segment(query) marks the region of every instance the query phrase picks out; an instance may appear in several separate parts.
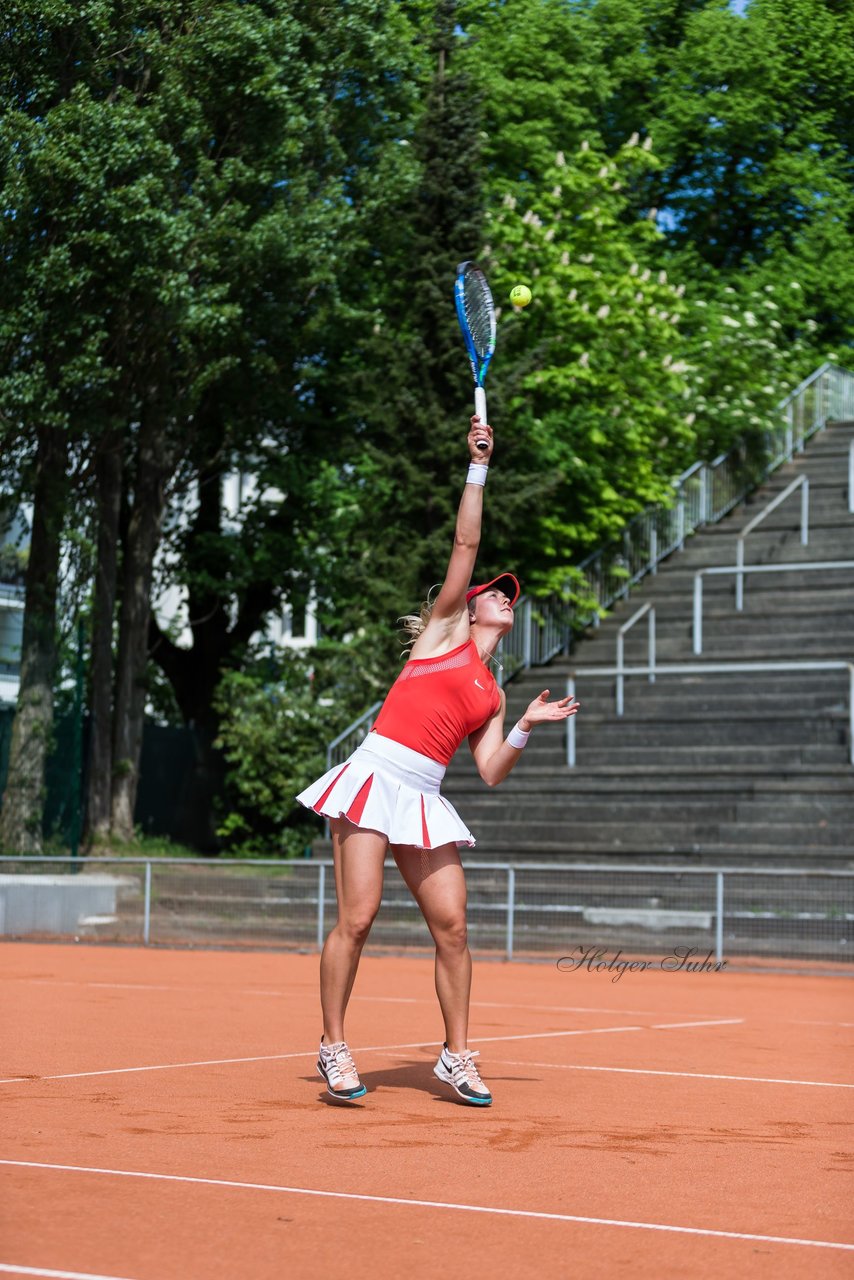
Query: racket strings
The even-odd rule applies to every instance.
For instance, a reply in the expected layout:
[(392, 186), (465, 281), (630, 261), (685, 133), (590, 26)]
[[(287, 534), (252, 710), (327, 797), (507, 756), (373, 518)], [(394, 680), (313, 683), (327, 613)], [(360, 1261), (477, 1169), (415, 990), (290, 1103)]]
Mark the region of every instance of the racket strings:
[(478, 358), (482, 360), (494, 347), (496, 328), (494, 309), (491, 296), (485, 279), (479, 271), (469, 270), (466, 275), (464, 290), (464, 302), (466, 318)]

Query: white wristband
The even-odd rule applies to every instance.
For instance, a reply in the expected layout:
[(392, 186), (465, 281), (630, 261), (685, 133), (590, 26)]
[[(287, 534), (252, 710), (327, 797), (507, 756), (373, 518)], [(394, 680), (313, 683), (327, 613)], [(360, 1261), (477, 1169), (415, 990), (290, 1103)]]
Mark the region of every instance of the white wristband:
[(530, 736), (530, 731), (524, 731), (520, 729), (518, 723), (511, 729), (507, 739), (508, 744), (516, 749), (520, 750), (524, 749)]
[(488, 464), (484, 464), (472, 462), (469, 467), (466, 482), (476, 484), (485, 487)]

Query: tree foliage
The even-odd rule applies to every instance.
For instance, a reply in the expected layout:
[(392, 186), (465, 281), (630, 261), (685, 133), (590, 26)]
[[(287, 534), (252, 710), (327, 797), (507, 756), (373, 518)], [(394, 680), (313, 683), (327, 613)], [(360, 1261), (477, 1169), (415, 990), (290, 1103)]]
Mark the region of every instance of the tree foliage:
[(528, 183), (520, 199), (508, 194), (493, 216), (490, 234), (495, 283), (504, 297), (517, 277), (530, 282), (536, 298), (526, 311), (504, 320), (506, 393), (513, 431), (521, 433), (542, 477), (542, 503), (528, 515), (526, 549), (540, 584), (561, 591), (575, 554), (612, 536), (632, 514), (666, 497), (671, 476), (682, 467), (695, 440), (687, 422), (685, 366), (677, 357), (681, 343), (677, 326), (685, 311), (682, 288), (668, 282), (666, 270), (655, 271), (658, 234), (648, 220), (623, 221), (625, 182), (655, 160), (633, 141), (611, 159), (584, 141), (574, 154), (559, 152), (539, 184)]
[[(93, 618), (90, 705), (99, 753), (92, 778), (108, 781), (107, 823), (129, 824), (148, 663), (154, 663), (169, 706), (229, 752), (233, 841), (301, 827), (283, 795), (317, 754), (317, 742), (386, 688), (398, 660), (394, 623), (442, 576), (463, 472), (471, 386), (452, 307), (453, 268), (465, 256), (485, 259), (502, 313), (488, 400), (497, 438), (480, 569), (514, 567), (535, 590), (563, 590), (575, 562), (649, 502), (667, 501), (671, 477), (687, 462), (734, 447), (756, 463), (781, 395), (831, 353), (845, 364), (854, 331), (854, 79), (852, 7), (827, 0), (751, 0), (742, 15), (721, 0), (131, 0), (124, 3), (10, 0), (0, 43), (0, 237), (0, 483), (19, 500), (34, 498), (40, 456), (55, 459), (56, 476), (39, 490), (41, 528), (60, 529)], [(271, 667), (254, 655), (269, 618), (313, 593), (335, 656)], [(34, 626), (33, 670), (49, 685), (53, 639)], [(505, 295), (521, 279), (534, 288), (531, 308), (511, 314)], [(280, 771), (269, 788), (248, 725), (256, 731)], [(52, 605), (33, 581), (27, 607), (52, 619)], [(28, 779), (34, 813), (41, 788)]]

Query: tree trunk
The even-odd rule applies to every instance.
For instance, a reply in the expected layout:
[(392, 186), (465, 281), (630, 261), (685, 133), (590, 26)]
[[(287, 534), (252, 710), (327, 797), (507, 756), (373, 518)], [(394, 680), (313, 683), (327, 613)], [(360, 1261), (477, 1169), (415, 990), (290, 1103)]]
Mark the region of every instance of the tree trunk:
[(98, 539), (91, 650), (90, 728), (86, 820), (86, 842), (89, 846), (108, 837), (110, 833), (112, 793), (112, 699), (113, 677), (113, 629), (117, 589), (119, 522), (121, 503), (122, 471), (121, 436), (112, 432), (97, 460)]
[(19, 854), (41, 854), (46, 761), (49, 750), (53, 720), (53, 685), (57, 656), (56, 605), (61, 536), (67, 487), (67, 446), (62, 432), (45, 427), (39, 429), (33, 504), (33, 522), (25, 585), (25, 603), (19, 693), (11, 740), (8, 774), (0, 818), (0, 847)]
[[(225, 768), (222, 758), (213, 746), (220, 724), (212, 701), (224, 670), (261, 626), (276, 602), (276, 585), (266, 581), (250, 582), (241, 593), (238, 613), (230, 627), (227, 603), (228, 579), (217, 549), (223, 534), (222, 482), (224, 470), (219, 447), (225, 432), (215, 436), (210, 418), (206, 429), (214, 442), (213, 461), (199, 469), (198, 502), (184, 552), (192, 648), (178, 647), (159, 627), (153, 616), (149, 628), (151, 658), (160, 666), (171, 685), (186, 725), (195, 731), (196, 765), (188, 784), (185, 816), (176, 815), (179, 825), (175, 828), (177, 836), (207, 851), (216, 851), (221, 843), (216, 833), (215, 799), (223, 790)], [(218, 577), (224, 583), (221, 590), (215, 589)]]
[(157, 423), (149, 422), (141, 425), (132, 507), (123, 554), (122, 586), (115, 696), (111, 812), (111, 833), (120, 840), (131, 840), (134, 834), (133, 819), (138, 783), (145, 700), (145, 678), (148, 655), (148, 631), (151, 612), (150, 599), (154, 558), (160, 539), (165, 500), (165, 483), (171, 471), (167, 442)]

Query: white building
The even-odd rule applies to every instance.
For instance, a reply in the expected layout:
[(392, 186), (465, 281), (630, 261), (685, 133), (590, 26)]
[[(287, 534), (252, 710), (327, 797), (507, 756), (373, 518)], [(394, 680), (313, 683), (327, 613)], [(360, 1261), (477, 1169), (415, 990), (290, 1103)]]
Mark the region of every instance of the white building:
[[(316, 602), (311, 596), (307, 604), (296, 613), (287, 603), (280, 614), (270, 616), (264, 631), (253, 636), (253, 641), (265, 637), (274, 644), (287, 648), (300, 649), (311, 648), (319, 639)], [(260, 494), (256, 478), (252, 474), (232, 473), (224, 476), (222, 498), (225, 528), (237, 532), (248, 506), (259, 501), (274, 504), (284, 500), (284, 495), (279, 490), (269, 489)], [(162, 630), (168, 630), (178, 646), (189, 646), (192, 640), (187, 611), (186, 591), (178, 586), (170, 585), (153, 597), (152, 606), (156, 619)], [(190, 503), (186, 501), (170, 514), (175, 523), (185, 523), (189, 517)], [(165, 567), (168, 577), (169, 553), (161, 548), (159, 555), (159, 569), (162, 577)], [(175, 635), (176, 626), (181, 629)]]
[(24, 550), (29, 545), (30, 519), (28, 511), (17, 511), (11, 518), (0, 524), (0, 704), (16, 702), (18, 692), (23, 626), (24, 588), (12, 566), (16, 551)]
[[(24, 587), (4, 565), (12, 560), (11, 549), (25, 550), (30, 542), (31, 509), (26, 505), (0, 528), (0, 704), (15, 702), (18, 695), (24, 606)], [(263, 634), (274, 644), (288, 648), (309, 648), (318, 642), (318, 626), (315, 601), (311, 598), (306, 607), (296, 615), (287, 603), (281, 613), (270, 618)], [(152, 599), (152, 608), (161, 628), (169, 630), (178, 645), (191, 645), (192, 635), (188, 622), (185, 591), (171, 584)], [(235, 531), (247, 506), (254, 501), (282, 501), (284, 495), (272, 490), (259, 495), (256, 480), (250, 475), (230, 474), (223, 481), (223, 504), (228, 523)], [(159, 561), (161, 578), (168, 570), (168, 553), (161, 551)], [(186, 520), (186, 511), (172, 513), (172, 519)], [(3, 548), (9, 549), (4, 557)]]

